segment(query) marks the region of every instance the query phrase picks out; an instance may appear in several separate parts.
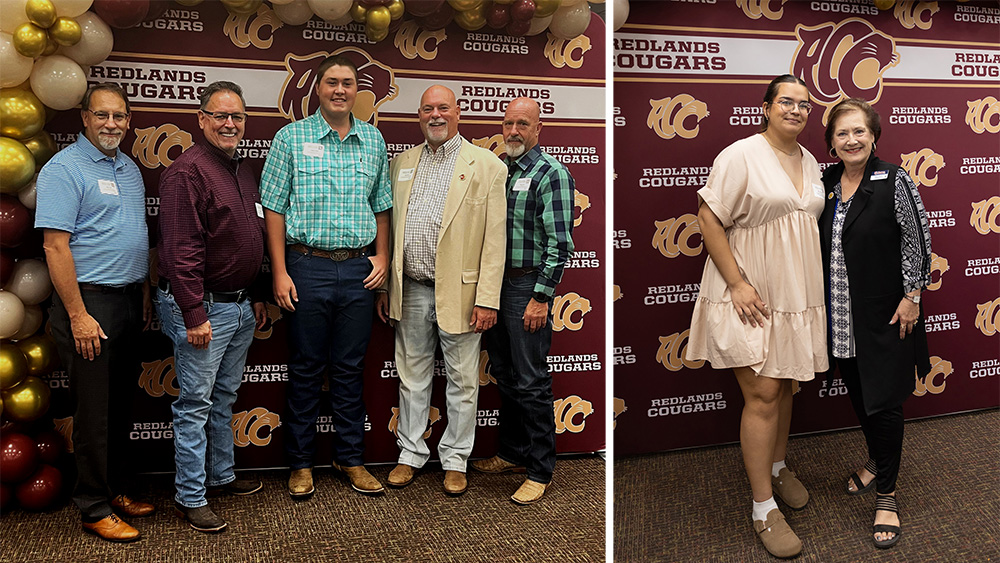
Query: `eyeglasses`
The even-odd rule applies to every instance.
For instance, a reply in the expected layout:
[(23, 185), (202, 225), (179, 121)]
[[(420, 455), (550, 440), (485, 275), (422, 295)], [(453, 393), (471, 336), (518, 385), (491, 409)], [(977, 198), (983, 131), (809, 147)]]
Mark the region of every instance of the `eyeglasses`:
[(101, 122), (106, 122), (110, 116), (112, 117), (116, 123), (122, 123), (129, 117), (129, 113), (118, 112), (111, 114), (107, 113), (109, 112), (99, 111), (96, 112), (87, 108), (87, 111), (92, 114), (95, 118)]
[(219, 124), (225, 123), (229, 118), (236, 124), (242, 123), (247, 117), (247, 113), (235, 112), (231, 113), (223, 112), (211, 112), (204, 110), (198, 110), (204, 114), (211, 117)]
[[(781, 99), (776, 102), (785, 112), (792, 111), (795, 106), (796, 108), (796, 103), (788, 99)], [(812, 104), (806, 100), (797, 104), (797, 106), (800, 112), (808, 114), (812, 109)]]

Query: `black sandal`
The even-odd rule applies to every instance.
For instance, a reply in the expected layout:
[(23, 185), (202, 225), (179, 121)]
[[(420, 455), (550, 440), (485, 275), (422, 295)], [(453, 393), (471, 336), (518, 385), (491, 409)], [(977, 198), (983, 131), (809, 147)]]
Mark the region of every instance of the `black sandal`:
[[(845, 488), (847, 494), (855, 496), (863, 495), (876, 486), (876, 479), (874, 478), (866, 485), (863, 484), (857, 471), (850, 476)], [(863, 468), (873, 475), (877, 476), (877, 467), (875, 461), (869, 458)], [(851, 490), (850, 486), (853, 481), (856, 490)]]
[[(891, 547), (897, 543), (901, 534), (900, 526), (896, 525), (878, 524), (874, 524), (872, 530), (874, 543), (876, 547), (883, 549)], [(880, 510), (898, 514), (898, 508), (895, 496), (876, 493), (876, 512)], [(894, 533), (893, 537), (886, 540), (879, 540), (874, 538), (874, 534), (879, 532), (886, 533)]]

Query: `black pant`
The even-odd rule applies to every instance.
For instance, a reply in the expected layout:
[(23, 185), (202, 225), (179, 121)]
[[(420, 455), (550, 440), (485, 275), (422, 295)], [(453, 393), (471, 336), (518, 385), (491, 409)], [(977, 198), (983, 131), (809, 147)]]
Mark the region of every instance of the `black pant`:
[(841, 375), (848, 390), (850, 399), (866, 439), (869, 458), (875, 460), (877, 466), (876, 489), (879, 494), (894, 493), (899, 470), (903, 438), (903, 425), (904, 421), (902, 405), (892, 408), (868, 414), (865, 409), (858, 365), (856, 358), (845, 359), (836, 358)]
[(55, 294), (50, 312), (52, 331), (63, 366), (69, 374), (71, 396), (75, 406), (72, 435), (77, 472), (77, 479), (72, 495), (85, 521), (96, 521), (112, 513), (110, 501), (116, 494), (123, 494), (130, 471), (123, 462), (128, 446), (128, 423), (132, 402), (131, 398), (140, 373), (138, 350), (138, 338), (142, 328), (142, 293), (139, 287), (127, 293), (106, 293), (88, 290), (81, 291), (86, 310), (99, 324), (108, 338), (101, 341), (101, 353), (91, 362), (76, 352), (68, 314), (60, 298)]

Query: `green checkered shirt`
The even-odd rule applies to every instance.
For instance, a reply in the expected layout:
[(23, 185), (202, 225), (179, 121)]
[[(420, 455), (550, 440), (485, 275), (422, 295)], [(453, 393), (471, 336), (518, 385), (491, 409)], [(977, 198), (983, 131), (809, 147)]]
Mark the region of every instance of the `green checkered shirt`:
[[(538, 144), (517, 160), (505, 159), (509, 169), (506, 194), (508, 203), (507, 226), (507, 268), (536, 268), (538, 272), (534, 293), (543, 293), (551, 299), (554, 295), (556, 286), (562, 278), (564, 265), (572, 254), (574, 246), (572, 237), (575, 190), (573, 178), (566, 167), (551, 156), (541, 151)], [(525, 190), (517, 190), (517, 179), (530, 178), (530, 186)]]
[(275, 135), (263, 169), (260, 185), (263, 206), (285, 216), (287, 243), (300, 243), (320, 249), (358, 248), (368, 245), (374, 240), (377, 228), (374, 214), (391, 208), (392, 201), (386, 143), (376, 128), (351, 116), (351, 129), (342, 141), (318, 111), (305, 119), (287, 124)]

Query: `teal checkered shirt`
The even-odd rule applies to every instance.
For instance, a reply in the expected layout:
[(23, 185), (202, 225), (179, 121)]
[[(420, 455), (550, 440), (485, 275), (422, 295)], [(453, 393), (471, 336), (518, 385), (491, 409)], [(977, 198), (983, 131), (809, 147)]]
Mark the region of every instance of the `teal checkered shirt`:
[[(572, 237), (575, 190), (573, 178), (566, 167), (551, 156), (541, 151), (538, 144), (513, 162), (508, 157), (505, 161), (509, 169), (506, 192), (508, 204), (507, 227), (507, 268), (536, 268), (538, 272), (534, 293), (543, 293), (551, 299), (562, 276), (565, 264), (572, 254), (574, 247)], [(531, 182), (527, 185), (517, 181), (522, 178)]]
[(318, 111), (307, 118), (284, 126), (275, 136), (265, 163), (260, 183), (263, 207), (285, 216), (286, 241), (326, 250), (366, 247), (374, 240), (377, 228), (374, 214), (391, 208), (392, 202), (386, 144), (381, 134), (375, 127), (351, 117), (351, 129), (342, 141)]

